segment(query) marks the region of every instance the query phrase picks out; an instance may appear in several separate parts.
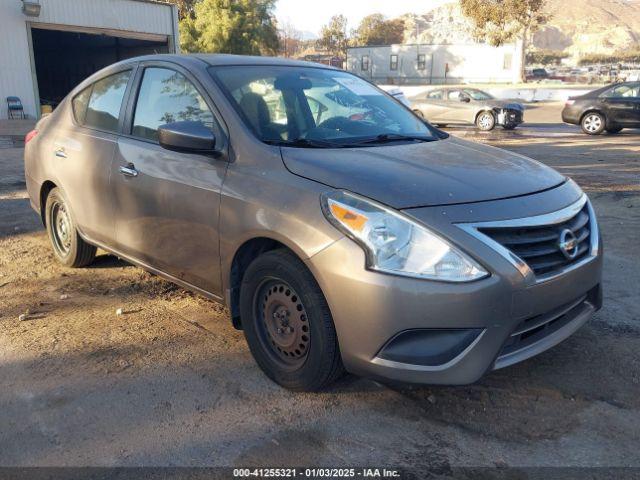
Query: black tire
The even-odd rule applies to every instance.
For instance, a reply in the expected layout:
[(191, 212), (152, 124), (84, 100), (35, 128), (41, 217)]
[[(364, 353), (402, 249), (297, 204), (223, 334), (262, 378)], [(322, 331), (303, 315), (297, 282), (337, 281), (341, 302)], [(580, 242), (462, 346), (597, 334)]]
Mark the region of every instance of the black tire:
[(47, 232), (52, 245), (53, 252), (57, 260), (65, 266), (74, 268), (86, 266), (93, 262), (96, 255), (96, 247), (85, 242), (78, 233), (76, 225), (67, 202), (62, 193), (58, 188), (54, 188), (50, 192), (46, 200), (45, 209), (45, 216)]
[(606, 127), (606, 132), (610, 134), (616, 134), (622, 131), (623, 127), (608, 127), (607, 129)]
[(270, 379), (288, 389), (298, 391), (317, 391), (337, 380), (344, 372), (334, 325), (329, 308), (323, 294), (313, 276), (302, 262), (287, 250), (274, 250), (262, 254), (249, 265), (243, 277), (240, 293), (240, 309), (243, 331), (250, 350), (258, 365)]
[(603, 114), (599, 112), (588, 112), (582, 117), (580, 125), (583, 132), (589, 135), (597, 135), (603, 132), (605, 128), (606, 124), (606, 120)]
[(483, 111), (477, 114), (475, 123), (477, 128), (482, 131), (490, 131), (494, 129), (495, 125), (495, 117), (492, 111)]

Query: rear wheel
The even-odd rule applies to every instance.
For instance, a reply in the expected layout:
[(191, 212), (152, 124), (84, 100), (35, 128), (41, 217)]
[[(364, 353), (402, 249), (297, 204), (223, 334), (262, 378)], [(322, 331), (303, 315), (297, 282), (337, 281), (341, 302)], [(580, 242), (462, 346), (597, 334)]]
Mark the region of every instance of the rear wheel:
[(334, 381), (343, 373), (343, 369), (335, 330), (329, 308), (317, 283), (304, 264), (288, 251), (276, 250), (261, 255), (251, 263), (244, 275), (240, 293), (240, 308), (243, 331), (252, 354), (259, 366), (269, 378), (288, 389), (302, 391), (315, 391), (325, 387)]
[(606, 132), (610, 134), (616, 134), (620, 132), (623, 128), (624, 127), (608, 127), (610, 128), (606, 128)]
[(53, 188), (46, 199), (45, 214), (47, 232), (50, 239), (55, 257), (59, 262), (68, 267), (82, 267), (88, 265), (94, 260), (96, 253), (96, 247), (88, 244), (79, 236), (67, 202), (58, 188)]
[(495, 126), (495, 117), (493, 113), (489, 111), (483, 111), (478, 114), (476, 118), (476, 125), (478, 129), (484, 131), (488, 131), (492, 130)]
[(605, 124), (606, 124), (604, 116), (598, 112), (590, 112), (583, 116), (581, 123), (581, 127), (584, 133), (591, 135), (596, 135), (601, 133), (605, 128)]

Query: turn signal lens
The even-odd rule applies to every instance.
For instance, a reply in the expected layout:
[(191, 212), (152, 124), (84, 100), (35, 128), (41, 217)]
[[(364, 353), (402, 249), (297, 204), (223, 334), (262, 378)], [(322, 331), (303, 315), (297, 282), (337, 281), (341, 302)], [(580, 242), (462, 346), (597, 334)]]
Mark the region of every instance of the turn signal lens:
[(355, 231), (361, 232), (368, 219), (365, 215), (360, 214), (356, 210), (347, 208), (344, 206), (337, 203), (330, 203), (329, 207), (334, 217), (346, 226)]
[(398, 275), (452, 282), (467, 282), (487, 276), (487, 272), (472, 259), (435, 233), (401, 213), (372, 201), (344, 191), (335, 191), (323, 195), (321, 199), (324, 214), (333, 225), (355, 241), (364, 249), (367, 257), (367, 266), (371, 269)]
[(38, 131), (34, 129), (27, 133), (24, 140), (25, 145), (37, 135)]

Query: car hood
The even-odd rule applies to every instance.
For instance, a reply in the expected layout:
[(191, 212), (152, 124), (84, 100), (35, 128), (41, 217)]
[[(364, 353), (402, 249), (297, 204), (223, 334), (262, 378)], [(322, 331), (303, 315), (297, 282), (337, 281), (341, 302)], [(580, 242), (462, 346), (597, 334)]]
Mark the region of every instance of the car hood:
[(360, 148), (328, 149), (314, 149), (283, 147), (281, 151), (287, 169), (298, 176), (313, 180), (337, 189), (343, 189), (362, 195), (398, 209), (415, 207), (477, 202), (525, 195), (552, 188), (564, 182), (565, 178), (554, 170), (526, 157), (499, 149), (455, 138), (450, 137), (439, 141)]

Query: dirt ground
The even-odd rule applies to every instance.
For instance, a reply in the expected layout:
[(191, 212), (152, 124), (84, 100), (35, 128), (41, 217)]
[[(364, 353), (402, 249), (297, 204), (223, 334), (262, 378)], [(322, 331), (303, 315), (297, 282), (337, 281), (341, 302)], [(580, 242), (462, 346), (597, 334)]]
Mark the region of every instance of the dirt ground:
[[(590, 194), (598, 214), (606, 248), (604, 308), (579, 332), (555, 348), (521, 364), (491, 373), (476, 385), (461, 387), (390, 387), (350, 375), (326, 392), (315, 394), (291, 393), (268, 381), (252, 360), (241, 333), (231, 327), (226, 309), (105, 254), (89, 268), (72, 270), (60, 267), (54, 261), (44, 232), (26, 197), (22, 168), (22, 151), (18, 137), (0, 137), (0, 466), (383, 466), (436, 469), (445, 472), (456, 466), (640, 466), (640, 213), (640, 130), (593, 138), (582, 135), (576, 128), (557, 124), (558, 106), (538, 106), (529, 112), (532, 123), (512, 132), (475, 133), (465, 129), (449, 129), (451, 133), (502, 147), (535, 158), (574, 178)], [(20, 321), (18, 316), (28, 312), (37, 318)]]

